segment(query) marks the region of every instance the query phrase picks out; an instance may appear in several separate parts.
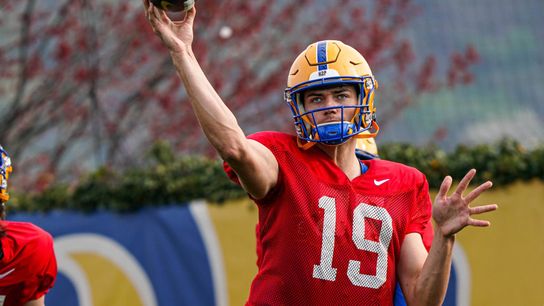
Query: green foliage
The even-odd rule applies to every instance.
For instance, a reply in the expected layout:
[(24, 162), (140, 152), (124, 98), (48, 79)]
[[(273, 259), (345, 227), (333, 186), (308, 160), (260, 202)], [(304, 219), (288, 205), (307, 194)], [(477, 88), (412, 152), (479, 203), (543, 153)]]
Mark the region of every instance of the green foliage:
[(55, 185), (38, 194), (18, 194), (14, 196), (9, 206), (11, 210), (26, 211), (48, 211), (55, 208), (76, 210), (86, 212), (90, 212), (98, 210), (110, 210), (120, 212), (134, 211), (144, 206), (155, 206), (176, 203), (184, 203), (196, 199), (203, 199), (216, 203), (222, 203), (226, 200), (243, 197), (245, 193), (241, 188), (229, 181), (223, 171), (221, 161), (194, 156), (175, 157), (172, 149), (164, 143), (158, 143), (150, 151), (150, 164), (145, 167), (132, 169), (122, 173), (118, 173), (108, 168), (101, 168), (81, 180), (76, 186), (70, 188), (64, 185)]
[[(144, 206), (155, 206), (176, 203), (186, 203), (195, 199), (204, 199), (210, 202), (220, 204), (228, 200), (240, 198), (247, 195), (240, 187), (229, 181), (223, 170), (221, 161), (194, 156), (185, 156), (177, 157), (169, 146), (163, 143), (158, 143), (149, 151), (150, 163), (143, 167), (133, 169), (120, 173), (108, 168), (101, 168), (85, 177), (75, 186), (54, 185), (40, 193), (32, 194), (15, 194), (8, 207), (12, 210), (36, 212), (57, 209), (68, 209), (89, 212), (100, 210), (110, 210), (120, 212), (126, 212), (136, 210)], [(510, 183), (516, 180), (544, 179), (544, 145), (528, 152), (515, 140), (505, 140), (495, 145), (479, 145), (474, 147), (460, 146), (449, 154), (435, 147), (417, 147), (407, 144), (387, 144), (380, 147), (381, 158), (391, 160), (415, 167), (426, 174), (431, 188), (437, 188), (447, 174), (457, 180), (461, 179), (469, 169), (474, 168), (478, 171), (473, 183), (480, 183), (491, 179), (496, 186)]]
[(472, 168), (476, 169), (477, 173), (472, 183), (476, 184), (491, 180), (495, 186), (505, 185), (517, 180), (527, 180), (535, 178), (544, 179), (544, 145), (529, 152), (516, 141), (511, 139), (506, 139), (494, 145), (484, 144), (471, 147), (460, 145), (452, 152), (448, 154), (441, 150), (434, 147), (421, 148), (405, 144), (390, 144), (380, 147), (380, 154), (382, 158), (400, 162), (414, 167), (426, 174), (431, 188), (438, 188), (446, 175), (451, 175), (455, 180), (459, 180)]

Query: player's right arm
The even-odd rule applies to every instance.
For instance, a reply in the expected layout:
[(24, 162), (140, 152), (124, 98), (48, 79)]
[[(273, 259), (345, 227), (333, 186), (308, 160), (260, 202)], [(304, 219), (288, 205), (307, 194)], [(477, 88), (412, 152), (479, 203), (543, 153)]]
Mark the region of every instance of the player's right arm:
[(165, 12), (154, 7), (149, 0), (143, 0), (146, 11), (146, 16), (154, 31), (162, 41), (164, 45), (168, 48), (177, 72), (185, 87), (194, 112), (207, 138), (220, 155), (232, 168), (237, 174), (244, 189), (252, 196), (257, 199), (263, 198), (277, 183), (279, 170), (277, 161), (270, 150), (258, 142), (247, 139), (233, 114), (224, 103), (208, 80), (195, 57), (191, 46), (193, 39), (193, 22), (197, 11), (194, 7), (188, 11), (184, 21), (172, 21)]

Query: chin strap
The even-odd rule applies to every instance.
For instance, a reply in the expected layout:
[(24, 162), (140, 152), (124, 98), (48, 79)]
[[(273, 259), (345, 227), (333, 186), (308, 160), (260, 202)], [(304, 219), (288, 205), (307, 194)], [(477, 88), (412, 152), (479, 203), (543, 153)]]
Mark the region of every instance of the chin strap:
[(301, 140), (298, 136), (297, 139), (297, 143), (298, 147), (304, 150), (307, 150), (314, 146), (316, 143), (317, 142), (312, 142)]
[(356, 135), (352, 136), (355, 138), (363, 138), (361, 139), (370, 138), (375, 138), (378, 133), (380, 129), (380, 128), (376, 121), (372, 121), (372, 122), (371, 126), (373, 131), (371, 132), (369, 128), (368, 133), (360, 133)]

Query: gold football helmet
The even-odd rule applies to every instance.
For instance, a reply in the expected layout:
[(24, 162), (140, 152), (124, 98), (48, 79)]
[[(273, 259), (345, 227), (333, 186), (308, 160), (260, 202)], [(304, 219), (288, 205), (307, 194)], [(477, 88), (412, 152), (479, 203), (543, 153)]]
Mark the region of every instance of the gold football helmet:
[[(285, 92), (285, 100), (292, 110), (296, 132), (299, 138), (299, 145), (306, 148), (318, 142), (335, 145), (347, 141), (350, 137), (363, 138), (375, 137), (379, 129), (375, 119), (374, 94), (379, 85), (374, 77), (368, 64), (362, 55), (356, 50), (340, 41), (328, 40), (314, 43), (307, 47), (295, 60), (291, 67)], [(354, 106), (337, 106), (317, 109), (310, 111), (305, 111), (301, 93), (309, 89), (344, 85), (354, 85), (358, 93), (358, 103)], [(337, 107), (341, 113), (341, 118), (344, 118), (344, 108), (355, 108), (354, 116), (332, 125), (328, 123), (319, 125), (316, 121), (314, 113)], [(363, 134), (364, 130), (369, 132)]]

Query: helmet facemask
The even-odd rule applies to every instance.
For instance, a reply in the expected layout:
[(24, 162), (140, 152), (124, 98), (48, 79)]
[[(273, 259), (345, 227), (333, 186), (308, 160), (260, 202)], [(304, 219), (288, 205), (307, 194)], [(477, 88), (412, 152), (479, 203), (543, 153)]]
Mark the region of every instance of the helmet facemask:
[[(352, 76), (348, 77), (336, 77), (316, 80), (303, 83), (293, 88), (286, 89), (285, 98), (292, 112), (297, 136), (303, 141), (315, 143), (322, 143), (330, 145), (337, 145), (345, 142), (350, 138), (360, 134), (374, 127), (373, 123), (375, 118), (372, 100), (373, 100), (375, 79), (371, 76)], [(355, 87), (357, 94), (357, 101), (356, 105), (341, 105), (318, 108), (310, 111), (305, 110), (303, 98), (303, 92), (312, 89), (320, 89), (324, 88), (346, 86), (346, 85)], [(340, 114), (340, 120), (335, 122), (328, 122), (319, 124), (316, 119), (316, 113), (323, 112), (336, 108)], [(346, 114), (348, 109), (355, 109), (353, 116), (348, 118)], [(365, 137), (372, 137), (373, 134), (365, 134)]]

